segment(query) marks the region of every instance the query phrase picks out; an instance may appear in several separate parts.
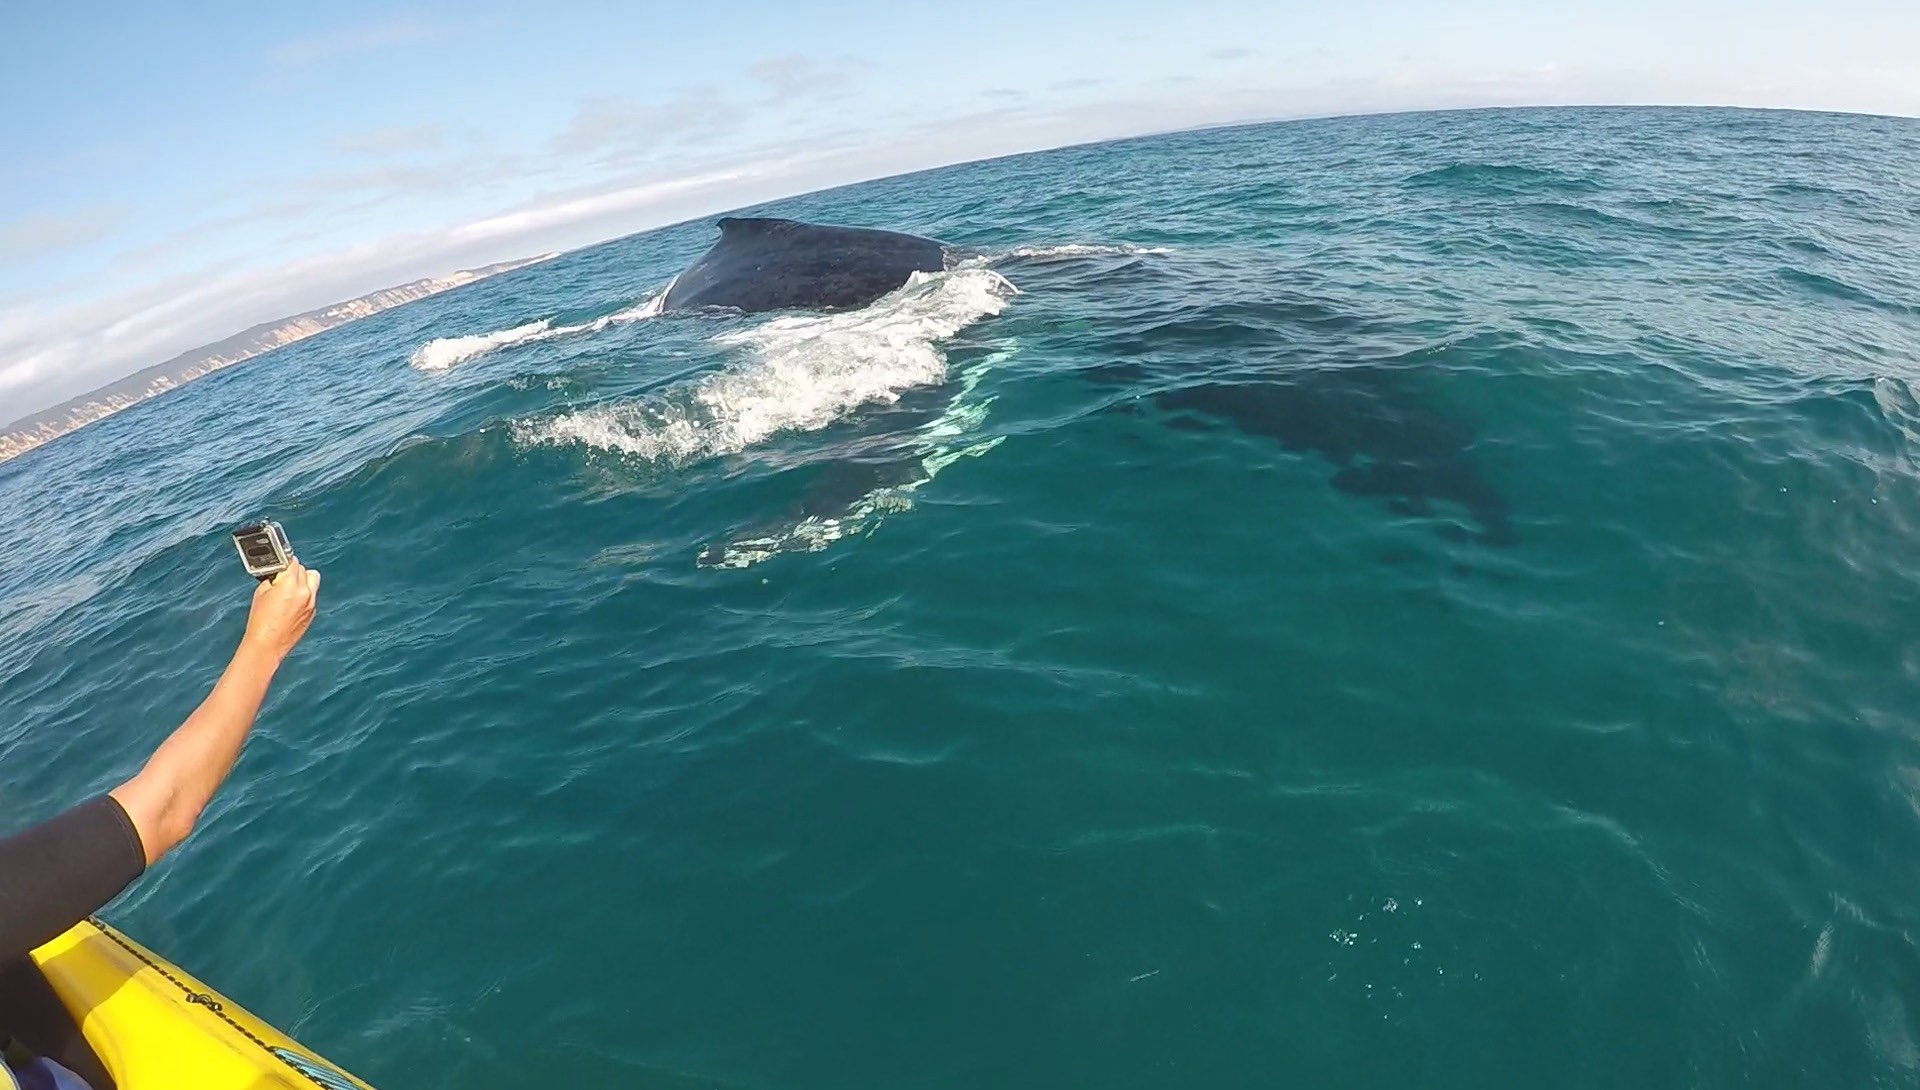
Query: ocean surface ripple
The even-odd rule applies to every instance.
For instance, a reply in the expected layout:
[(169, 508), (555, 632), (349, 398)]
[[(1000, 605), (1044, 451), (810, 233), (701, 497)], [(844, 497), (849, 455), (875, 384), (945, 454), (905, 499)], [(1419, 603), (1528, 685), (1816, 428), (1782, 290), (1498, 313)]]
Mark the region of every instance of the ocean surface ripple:
[(751, 211), (939, 236), (966, 256), (859, 313), (828, 315), (659, 314), (663, 288), (713, 238), (710, 219), (623, 238), (365, 319), (191, 384), (0, 465), (0, 778), (11, 828), (117, 782), (203, 694), (241, 628), (246, 591), (224, 531), (254, 514), (277, 516), (326, 579), (324, 611), (199, 833), (106, 912), (111, 920), (379, 1087), (643, 1087), (1866, 1086), (1920, 1082), (1920, 123), (1838, 115), (1636, 108), (1499, 111), (1324, 120), (1178, 134), (976, 163), (780, 201)]

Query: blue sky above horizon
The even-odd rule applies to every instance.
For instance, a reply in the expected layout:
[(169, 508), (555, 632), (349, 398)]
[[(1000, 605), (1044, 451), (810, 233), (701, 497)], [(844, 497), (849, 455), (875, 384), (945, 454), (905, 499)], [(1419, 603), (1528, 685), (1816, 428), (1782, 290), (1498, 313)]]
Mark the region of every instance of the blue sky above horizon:
[(0, 39), (14, 45), (0, 78), (0, 425), (247, 326), (428, 274), (588, 243), (791, 193), (969, 159), (1172, 128), (1279, 117), (1460, 106), (1603, 102), (1750, 105), (1920, 115), (1920, 5), (1886, 0), (1649, 0), (1541, 5), (1510, 0), (1386, 0), (1341, 6), (1277, 0), (920, 5), (847, 0), (825, 7), (750, 0), (672, 5), (553, 0), (543, 5), (342, 3), (323, 10), (262, 5), (10, 5), (0, 13)]

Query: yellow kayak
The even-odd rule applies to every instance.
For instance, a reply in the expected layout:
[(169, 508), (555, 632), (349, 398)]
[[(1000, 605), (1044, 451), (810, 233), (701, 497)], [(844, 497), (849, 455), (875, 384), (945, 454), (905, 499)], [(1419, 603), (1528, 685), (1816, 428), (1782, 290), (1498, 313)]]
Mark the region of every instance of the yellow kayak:
[(369, 1085), (336, 1067), (105, 923), (89, 918), (33, 952), (34, 959), (121, 1090), (314, 1090), (373, 1090)]

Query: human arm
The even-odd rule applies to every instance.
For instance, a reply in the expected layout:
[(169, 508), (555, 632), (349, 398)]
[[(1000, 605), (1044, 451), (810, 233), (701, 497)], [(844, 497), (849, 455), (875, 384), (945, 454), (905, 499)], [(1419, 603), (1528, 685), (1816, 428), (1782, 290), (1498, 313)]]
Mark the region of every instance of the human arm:
[(113, 799), (101, 795), (10, 837), (0, 838), (0, 964), (21, 956), (56, 936), (104, 905), (144, 871), (145, 861), (138, 835), (126, 814)]
[(234, 765), (279, 665), (304, 634), (314, 614), (321, 574), (294, 561), (287, 569), (256, 587), (245, 635), (227, 667), (205, 700), (154, 752), (139, 773), (109, 793), (125, 812), (138, 836), (147, 864), (152, 864), (188, 836), (206, 805)]
[(256, 589), (245, 636), (228, 667), (204, 702), (155, 752), (136, 776), (112, 790), (12, 836), (0, 837), (0, 963), (22, 956), (100, 908), (192, 830), (193, 824), (234, 763), (278, 665), (305, 632), (314, 610), (320, 575), (296, 564)]

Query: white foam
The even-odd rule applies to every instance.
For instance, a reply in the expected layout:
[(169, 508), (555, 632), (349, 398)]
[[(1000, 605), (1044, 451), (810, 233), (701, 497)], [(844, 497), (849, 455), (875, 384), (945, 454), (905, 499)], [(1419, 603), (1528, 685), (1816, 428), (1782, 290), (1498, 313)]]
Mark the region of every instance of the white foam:
[(1054, 245), (1041, 245), (1020, 247), (992, 256), (990, 260), (1022, 259), (1032, 261), (1063, 260), (1082, 257), (1152, 255), (1164, 255), (1172, 253), (1171, 249), (1164, 247), (1153, 247), (1128, 244), (1095, 244), (1071, 243)]
[(658, 315), (663, 311), (666, 298), (678, 276), (674, 281), (670, 281), (666, 287), (648, 299), (633, 307), (611, 314), (587, 324), (586, 328), (596, 330), (603, 329), (611, 325), (648, 319)]
[(410, 357), (410, 366), (420, 371), (443, 371), (499, 348), (542, 338), (553, 333), (549, 318), (502, 330), (480, 334), (437, 338), (417, 348)]
[(961, 441), (984, 422), (993, 399), (971, 396), (984, 376), (1011, 353), (1004, 350), (978, 363), (957, 378), (958, 391), (944, 414), (919, 433), (927, 445), (921, 452), (920, 473), (901, 483), (881, 487), (860, 498), (836, 516), (810, 515), (787, 529), (739, 537), (704, 549), (696, 562), (701, 567), (743, 569), (788, 552), (819, 552), (841, 539), (871, 533), (887, 515), (909, 511), (914, 507), (913, 493), (962, 457), (981, 457), (1002, 443), (1004, 435), (971, 442)]
[(941, 274), (915, 274), (901, 289), (861, 310), (827, 315), (784, 316), (714, 338), (715, 343), (744, 351), (742, 362), (656, 395), (622, 404), (577, 411), (519, 425), (515, 435), (526, 444), (576, 444), (677, 464), (743, 450), (782, 432), (819, 430), (864, 404), (892, 402), (908, 389), (945, 382), (948, 363), (938, 343), (982, 318), (999, 313), (1018, 290), (999, 273), (975, 267)]
[(865, 532), (883, 509), (905, 510), (911, 503), (896, 499), (894, 490), (882, 489), (866, 495), (839, 516), (811, 516), (779, 532), (735, 539), (703, 551), (695, 563), (702, 567), (738, 570), (763, 562), (783, 553), (823, 551), (839, 540)]
[(443, 371), (501, 348), (585, 332), (598, 332), (613, 325), (653, 318), (662, 312), (668, 291), (673, 287), (671, 282), (661, 291), (633, 307), (584, 323), (554, 327), (549, 319), (542, 319), (511, 328), (487, 333), (435, 339), (419, 347), (410, 357), (409, 365), (420, 371)]

